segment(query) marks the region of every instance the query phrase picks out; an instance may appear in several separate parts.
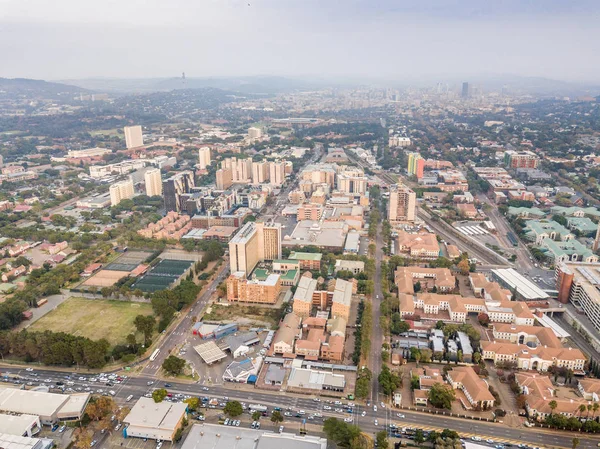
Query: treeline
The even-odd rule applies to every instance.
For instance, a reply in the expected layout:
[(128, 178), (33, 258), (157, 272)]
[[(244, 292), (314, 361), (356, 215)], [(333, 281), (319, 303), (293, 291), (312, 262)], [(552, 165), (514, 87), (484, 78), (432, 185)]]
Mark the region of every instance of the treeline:
[(161, 332), (167, 327), (172, 320), (176, 312), (181, 310), (187, 305), (191, 304), (196, 298), (200, 291), (200, 287), (190, 280), (183, 280), (178, 286), (171, 290), (162, 290), (154, 293), (151, 302), (155, 315), (160, 319), (157, 331)]
[(83, 337), (61, 332), (57, 333), (49, 331), (41, 332), (29, 332), (25, 330), (18, 332), (0, 332), (0, 353), (2, 357), (9, 356), (29, 362), (40, 362), (46, 365), (72, 366), (76, 365), (80, 367), (99, 368), (105, 365), (107, 361), (107, 352), (110, 346), (107, 340), (103, 339), (96, 341)]

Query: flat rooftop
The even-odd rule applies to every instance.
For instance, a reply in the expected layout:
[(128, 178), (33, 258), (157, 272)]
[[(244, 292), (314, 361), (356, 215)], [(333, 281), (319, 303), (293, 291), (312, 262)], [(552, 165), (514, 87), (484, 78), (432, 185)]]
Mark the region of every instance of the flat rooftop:
[(182, 449), (202, 449), (206, 448), (215, 449), (281, 449), (283, 446), (286, 449), (326, 449), (327, 445), (327, 439), (314, 436), (300, 436), (289, 433), (276, 433), (240, 427), (227, 427), (219, 425), (206, 424), (194, 424), (191, 429), (181, 448)]
[(549, 298), (549, 295), (532, 282), (512, 268), (508, 268), (504, 269), (493, 269), (492, 272), (497, 278), (505, 283), (511, 288), (516, 288), (518, 293), (524, 298), (529, 300), (540, 299), (545, 299)]

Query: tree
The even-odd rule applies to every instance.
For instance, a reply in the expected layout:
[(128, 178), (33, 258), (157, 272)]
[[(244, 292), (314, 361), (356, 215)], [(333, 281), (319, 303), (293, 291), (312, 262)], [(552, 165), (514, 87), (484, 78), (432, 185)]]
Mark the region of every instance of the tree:
[(464, 258), (458, 263), (457, 267), (463, 276), (464, 275), (468, 275), (470, 271), (470, 265), (468, 259)]
[(572, 440), (572, 449), (577, 449), (578, 445), (579, 445), (580, 441), (577, 437), (574, 437)]
[(134, 320), (134, 324), (138, 332), (142, 333), (144, 336), (144, 343), (146, 347), (150, 344), (151, 340), (150, 340), (156, 323), (155, 318), (152, 316), (141, 315), (137, 315)]
[(489, 316), (488, 314), (481, 312), (483, 313), (479, 313), (477, 317), (480, 324), (481, 325), (487, 327), (490, 321)]
[(343, 421), (336, 418), (329, 418), (324, 421), (323, 429), (328, 439), (332, 440), (340, 447), (346, 447), (344, 448), (352, 447), (351, 443), (357, 439), (361, 433), (359, 428), (356, 426), (348, 424)]
[(75, 429), (74, 433), (75, 439), (75, 446), (80, 449), (87, 449), (91, 446), (92, 438), (93, 433), (85, 427), (80, 427)]
[(453, 389), (446, 385), (439, 383), (434, 383), (430, 390), (429, 389), (428, 398), (431, 403), (434, 407), (447, 409), (451, 409), (452, 402), (455, 400), (455, 393)]
[(414, 440), (415, 443), (420, 445), (421, 444), (425, 441), (424, 434), (422, 429), (418, 429), (415, 431)]
[(243, 409), (241, 403), (237, 401), (228, 401), (225, 406), (224, 408), (224, 412), (231, 417), (235, 417), (239, 416), (243, 413)]
[(196, 397), (190, 397), (192, 398), (185, 399), (183, 402), (187, 404), (189, 412), (190, 411), (196, 411), (199, 405), (199, 399)]
[(557, 407), (558, 406), (557, 401), (553, 400), (548, 403), (550, 404), (548, 404), (551, 410), (551, 415), (552, 415), (554, 411)]
[(262, 415), (261, 412), (257, 411), (254, 411), (252, 414), (252, 418), (254, 421), (258, 421)]
[(168, 393), (166, 389), (157, 389), (152, 392), (152, 397), (155, 403), (159, 403), (163, 401), (167, 396)]
[(586, 405), (582, 404), (578, 407), (579, 414), (580, 414), (579, 418), (581, 421), (582, 417), (582, 412), (583, 414), (586, 410)]
[(384, 430), (377, 432), (376, 437), (376, 445), (378, 449), (386, 449), (389, 447), (389, 443), (387, 437), (387, 432)]
[(167, 373), (175, 376), (181, 374), (186, 364), (185, 360), (172, 355), (171, 355), (165, 359), (162, 365), (162, 367)]
[(275, 424), (283, 422), (284, 419), (282, 414), (281, 413), (281, 412), (276, 410), (272, 412), (270, 420)]

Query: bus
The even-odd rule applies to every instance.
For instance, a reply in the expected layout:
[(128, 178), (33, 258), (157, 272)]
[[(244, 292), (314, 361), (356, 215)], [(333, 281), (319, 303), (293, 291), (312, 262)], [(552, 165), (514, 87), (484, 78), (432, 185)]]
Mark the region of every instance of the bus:
[(161, 350), (157, 349), (152, 353), (149, 360), (152, 361), (154, 361), (157, 357), (160, 351)]
[(260, 404), (251, 404), (248, 406), (249, 410), (254, 411), (265, 412), (269, 409), (265, 406)]

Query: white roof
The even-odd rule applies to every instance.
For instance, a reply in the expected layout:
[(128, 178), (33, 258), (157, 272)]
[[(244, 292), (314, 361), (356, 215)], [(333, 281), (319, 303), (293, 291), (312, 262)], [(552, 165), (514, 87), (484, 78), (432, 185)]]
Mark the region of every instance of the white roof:
[(312, 303), (312, 299), (313, 293), (317, 287), (317, 280), (303, 276), (301, 277), (296, 290), (294, 294), (294, 301), (298, 300), (299, 301)]
[(160, 439), (170, 439), (186, 411), (187, 404), (166, 402), (155, 403), (152, 398), (141, 397), (132, 408), (130, 412), (123, 421), (129, 425), (126, 432), (131, 436), (142, 435), (156, 435)]
[(90, 398), (90, 393), (78, 393), (69, 395), (68, 400), (60, 409), (57, 415), (59, 419), (64, 419), (82, 416), (85, 408)]
[(53, 446), (53, 440), (48, 439), (32, 438), (21, 436), (5, 434), (0, 434), (0, 446), (4, 449), (42, 449), (49, 448)]
[(22, 436), (25, 433), (30, 429), (34, 427), (36, 423), (39, 423), (39, 418), (36, 416), (27, 414), (17, 415), (0, 414), (0, 434), (5, 434)]
[(336, 279), (335, 288), (333, 295), (332, 301), (336, 303), (340, 303), (350, 307), (352, 299), (352, 295), (353, 283), (349, 282), (342, 279)]
[(516, 287), (519, 295), (526, 299), (546, 299), (550, 296), (532, 282), (510, 267), (506, 269), (493, 269), (492, 272), (508, 285), (512, 288)]
[(34, 415), (44, 417), (50, 417), (56, 413), (69, 399), (68, 395), (49, 393), (38, 391), (24, 390), (8, 388), (0, 388), (0, 411)]
[(540, 316), (534, 315), (534, 318), (544, 326), (550, 328), (558, 338), (565, 338), (570, 337), (570, 334), (547, 315), (545, 313)]

